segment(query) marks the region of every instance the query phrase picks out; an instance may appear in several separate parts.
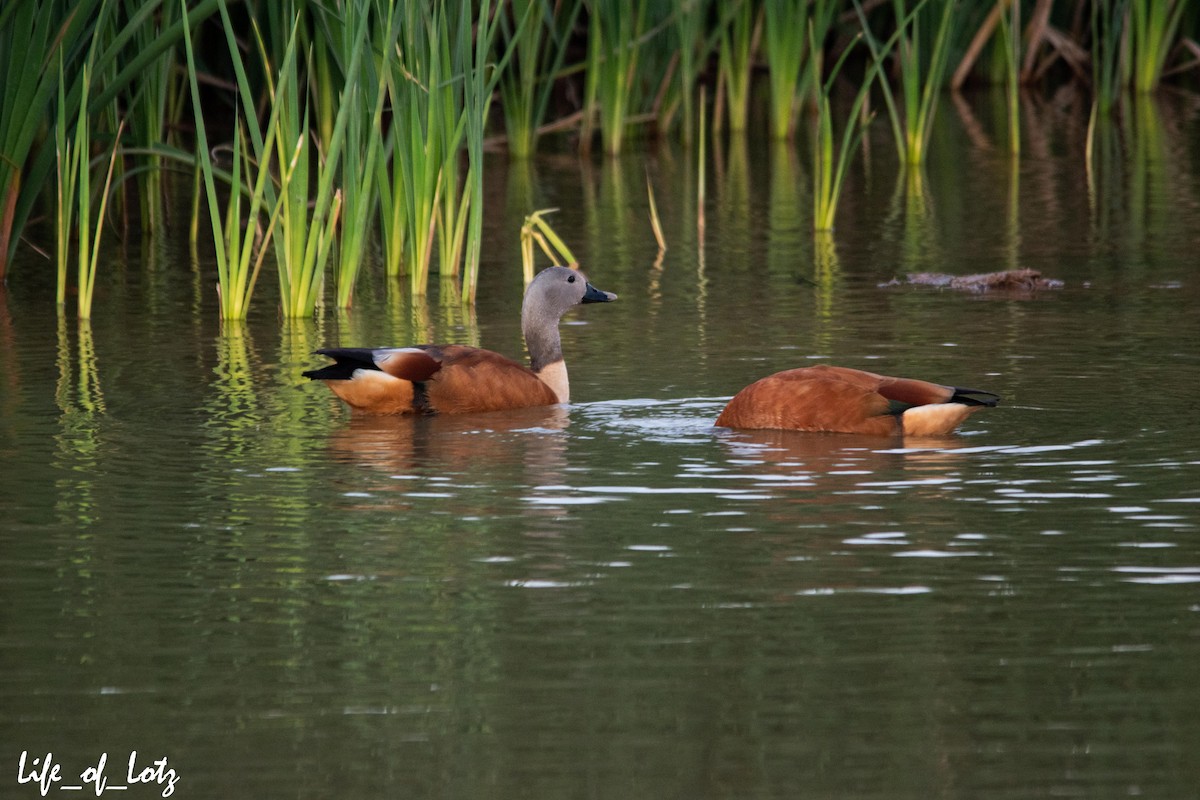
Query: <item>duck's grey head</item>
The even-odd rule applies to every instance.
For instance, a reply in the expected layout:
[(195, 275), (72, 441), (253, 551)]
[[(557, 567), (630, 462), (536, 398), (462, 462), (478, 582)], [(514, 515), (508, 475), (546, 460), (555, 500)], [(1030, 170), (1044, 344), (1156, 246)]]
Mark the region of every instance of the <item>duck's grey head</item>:
[(522, 313), (522, 327), (535, 372), (546, 364), (562, 359), (557, 326), (562, 315), (576, 305), (587, 303), (610, 302), (618, 298), (616, 294), (599, 290), (589, 283), (584, 272), (567, 267), (553, 266), (539, 272), (527, 287), (524, 297)]
[(523, 316), (528, 319), (532, 317), (544, 323), (556, 323), (565, 312), (576, 305), (584, 303), (610, 302), (618, 298), (616, 294), (599, 290), (589, 283), (585, 274), (578, 270), (561, 266), (552, 266), (538, 273), (526, 289), (523, 305)]

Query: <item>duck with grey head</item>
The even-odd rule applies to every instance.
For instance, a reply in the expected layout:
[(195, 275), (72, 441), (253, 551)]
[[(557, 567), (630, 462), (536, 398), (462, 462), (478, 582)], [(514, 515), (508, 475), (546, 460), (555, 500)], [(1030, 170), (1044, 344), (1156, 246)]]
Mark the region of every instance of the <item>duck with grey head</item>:
[(461, 414), (569, 403), (569, 385), (558, 326), (561, 317), (575, 305), (616, 301), (617, 295), (594, 288), (581, 271), (555, 265), (540, 272), (526, 288), (522, 308), (522, 330), (531, 360), (528, 368), (494, 351), (462, 345), (420, 345), (386, 348), (334, 348), (315, 351), (334, 359), (334, 364), (301, 373), (310, 380), (321, 380), (355, 411), (377, 414)]

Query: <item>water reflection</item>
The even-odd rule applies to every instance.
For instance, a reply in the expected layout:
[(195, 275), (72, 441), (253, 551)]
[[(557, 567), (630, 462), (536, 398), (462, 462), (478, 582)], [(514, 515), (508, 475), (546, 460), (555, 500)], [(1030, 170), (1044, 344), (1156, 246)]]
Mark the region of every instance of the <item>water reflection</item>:
[(835, 315), (835, 302), (842, 280), (842, 272), (836, 244), (832, 232), (814, 232), (813, 249), (814, 319), (819, 323), (815, 326), (816, 336), (813, 346), (817, 352), (829, 352), (833, 345), (833, 338), (836, 334)]
[(103, 476), (104, 418), (106, 407), (91, 324), (85, 320), (77, 321), (74, 326), (77, 352), (72, 354), (70, 327), (65, 314), (58, 313), (57, 354), (58, 377), (55, 396), (59, 408), (58, 429), (55, 434), (56, 450), (54, 466), (61, 470), (62, 477), (57, 481), (56, 511), (63, 524), (72, 527), (78, 525), (87, 526), (98, 521), (99, 491), (98, 484)]
[(214, 370), (215, 379), (210, 386), (211, 392), (207, 406), (208, 416), (226, 432), (256, 428), (260, 422), (260, 389), (254, 385), (254, 377), (260, 372), (251, 364), (251, 352), (257, 359), (258, 351), (253, 342), (253, 337), (245, 324), (237, 321), (228, 321), (214, 343), (217, 356), (217, 364)]
[(482, 414), (419, 416), (387, 416), (354, 414), (328, 437), (329, 454), (341, 462), (370, 469), (375, 476), (363, 476), (363, 483), (356, 491), (396, 495), (402, 504), (423, 496), (456, 498), (455, 512), (465, 517), (484, 512), (456, 494), (460, 480), (470, 485), (472, 475), (500, 474), (515, 487), (559, 482), (566, 463), (567, 440), (564, 435), (570, 424), (568, 408), (560, 405)]
[(902, 235), (898, 266), (901, 272), (913, 272), (930, 271), (931, 265), (943, 263), (938, 246), (939, 240), (934, 218), (933, 200), (927, 188), (926, 172), (922, 165), (910, 165), (898, 173), (893, 198), (891, 222), (902, 221), (899, 227)]

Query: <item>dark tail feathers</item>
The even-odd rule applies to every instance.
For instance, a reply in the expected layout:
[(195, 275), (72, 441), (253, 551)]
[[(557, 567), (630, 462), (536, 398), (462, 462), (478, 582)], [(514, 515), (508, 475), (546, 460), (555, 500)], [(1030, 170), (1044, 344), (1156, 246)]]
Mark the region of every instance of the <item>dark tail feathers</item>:
[(369, 348), (336, 348), (334, 349), (320, 349), (313, 352), (335, 359), (334, 363), (321, 368), (302, 372), (302, 376), (314, 380), (347, 380), (352, 379), (354, 371), (360, 369), (379, 369), (373, 359), (373, 350)]
[(1000, 396), (994, 393), (981, 390), (966, 388), (954, 387), (954, 394), (949, 402), (963, 404), (969, 406), (982, 406), (993, 407), (997, 406), (1000, 401)]

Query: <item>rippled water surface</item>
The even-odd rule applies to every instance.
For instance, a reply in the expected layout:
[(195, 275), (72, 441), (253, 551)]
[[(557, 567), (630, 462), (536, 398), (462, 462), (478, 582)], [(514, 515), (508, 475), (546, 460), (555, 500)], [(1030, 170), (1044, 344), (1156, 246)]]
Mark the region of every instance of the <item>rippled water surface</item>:
[[(39, 797), (36, 783), (17, 783), (19, 757), (51, 754), (71, 779), (107, 751), (112, 783), (124, 778), (131, 750), (140, 766), (167, 757), (178, 797), (1193, 797), (1200, 783), (1200, 425), (1200, 187), (1196, 109), (1162, 109), (1165, 138), (1147, 155), (1144, 132), (1115, 130), (1109, 154), (1085, 171), (1078, 117), (1028, 122), (1031, 143), (1018, 171), (977, 133), (988, 124), (946, 108), (940, 158), (919, 183), (897, 179), (885, 138), (857, 168), (832, 243), (815, 242), (808, 229), (807, 172), (795, 152), (722, 147), (711, 168), (704, 245), (697, 242), (691, 155), (670, 150), (593, 163), (549, 158), (527, 169), (498, 162), (490, 174), (489, 239), (478, 311), (468, 314), (436, 287), (426, 304), (367, 280), (353, 312), (295, 324), (277, 319), (266, 278), (255, 317), (243, 328), (216, 324), (210, 264), (194, 266), (185, 243), (129, 244), (105, 264), (91, 326), (56, 318), (44, 262), (18, 264), (0, 311), (0, 796)], [(578, 309), (562, 327), (575, 402), (565, 407), (455, 418), (355, 419), (324, 388), (301, 380), (316, 347), (455, 340), (520, 355), (518, 226), (525, 212), (548, 205), (597, 286), (620, 294), (618, 303)], [(737, 388), (776, 369), (826, 362), (989, 389), (1005, 398), (945, 440), (898, 440), (715, 429), (711, 422)], [(995, 297), (884, 283), (913, 271), (984, 272), (1027, 265), (1066, 282), (1061, 290)], [(646, 219), (646, 169), (655, 183), (670, 248), (659, 261)], [(161, 796), (163, 786), (132, 784), (124, 798)]]

